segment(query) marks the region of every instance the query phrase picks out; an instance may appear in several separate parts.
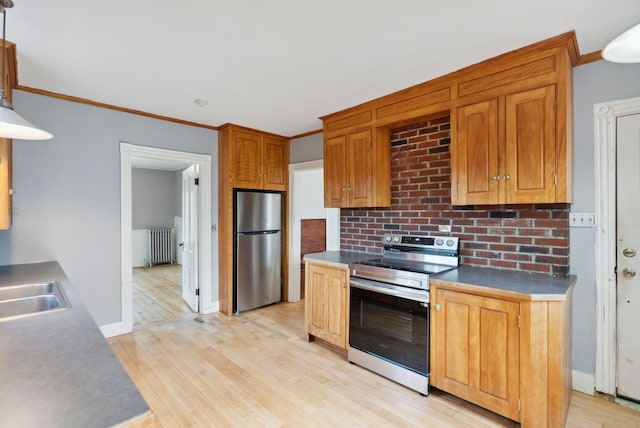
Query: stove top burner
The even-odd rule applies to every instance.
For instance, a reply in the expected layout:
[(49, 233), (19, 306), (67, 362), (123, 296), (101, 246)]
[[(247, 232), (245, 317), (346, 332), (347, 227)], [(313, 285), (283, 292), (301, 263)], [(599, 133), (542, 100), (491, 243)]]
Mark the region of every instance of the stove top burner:
[(383, 240), (384, 244), (384, 254), (380, 257), (370, 259), (351, 265), (352, 277), (413, 288), (428, 290), (429, 275), (453, 269), (459, 265), (458, 237), (417, 236), (407, 235), (384, 235)]

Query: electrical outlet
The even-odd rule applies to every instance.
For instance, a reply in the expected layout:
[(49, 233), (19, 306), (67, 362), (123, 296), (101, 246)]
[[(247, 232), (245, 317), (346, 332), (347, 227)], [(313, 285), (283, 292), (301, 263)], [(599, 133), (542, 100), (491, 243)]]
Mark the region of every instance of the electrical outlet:
[(577, 212), (570, 212), (570, 221), (569, 223), (570, 227), (595, 227), (596, 223), (595, 218), (595, 213)]
[(212, 232), (216, 232), (217, 230), (217, 226), (216, 224), (212, 224), (211, 226), (211, 230)]
[(438, 228), (439, 232), (451, 232), (451, 226), (449, 225), (439, 225)]

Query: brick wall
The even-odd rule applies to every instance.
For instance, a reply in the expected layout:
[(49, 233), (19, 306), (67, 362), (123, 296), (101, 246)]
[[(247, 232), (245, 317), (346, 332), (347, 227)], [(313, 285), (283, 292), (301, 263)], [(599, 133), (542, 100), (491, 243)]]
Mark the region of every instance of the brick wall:
[(481, 206), (452, 207), (450, 203), (450, 158), (449, 117), (420, 123), (391, 130), (391, 180), (392, 204), (390, 208), (356, 209), (341, 209), (341, 249), (382, 253), (381, 236), (387, 233), (449, 235), (438, 231), (438, 225), (451, 225), (451, 235), (460, 237), (461, 264), (544, 273), (556, 276), (566, 276), (569, 270), (569, 204)]

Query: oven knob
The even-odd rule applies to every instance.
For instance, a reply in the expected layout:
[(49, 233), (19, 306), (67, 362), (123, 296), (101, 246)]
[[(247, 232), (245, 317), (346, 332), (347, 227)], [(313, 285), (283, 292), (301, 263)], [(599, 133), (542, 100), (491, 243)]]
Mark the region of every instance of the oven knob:
[(394, 236), (393, 239), (394, 243), (399, 243), (400, 241), (400, 237), (398, 236)]
[(387, 242), (391, 242), (392, 239), (390, 235), (389, 237), (388, 235), (384, 237), (384, 240)]
[(450, 247), (454, 245), (454, 241), (452, 240), (447, 240), (446, 243), (446, 245)]
[(442, 246), (444, 243), (443, 239), (437, 239), (435, 242), (436, 245), (438, 246)]

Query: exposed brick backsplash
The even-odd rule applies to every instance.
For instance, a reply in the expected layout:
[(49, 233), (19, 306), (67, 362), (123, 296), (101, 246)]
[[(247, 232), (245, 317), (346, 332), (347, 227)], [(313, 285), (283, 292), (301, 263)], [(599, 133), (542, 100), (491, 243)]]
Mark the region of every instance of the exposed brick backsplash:
[(566, 276), (569, 271), (569, 204), (481, 206), (452, 207), (450, 191), (450, 124), (448, 117), (391, 129), (391, 208), (341, 209), (341, 249), (382, 253), (383, 248), (381, 236), (388, 233), (448, 235), (438, 231), (438, 225), (451, 225), (451, 235), (460, 237), (461, 264), (540, 273), (557, 276)]

